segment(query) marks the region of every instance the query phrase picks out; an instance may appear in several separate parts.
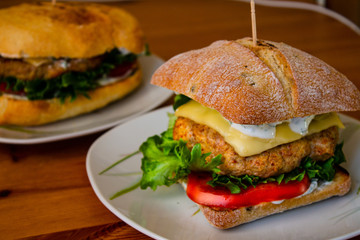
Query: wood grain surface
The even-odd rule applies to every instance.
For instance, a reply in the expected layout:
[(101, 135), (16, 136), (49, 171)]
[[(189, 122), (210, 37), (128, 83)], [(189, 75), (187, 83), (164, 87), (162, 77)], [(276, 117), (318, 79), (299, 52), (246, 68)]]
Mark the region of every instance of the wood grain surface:
[[(0, 239), (150, 239), (148, 237), (124, 223), (104, 207), (93, 192), (86, 174), (85, 165), (86, 155), (90, 146), (103, 132), (82, 137), (44, 144), (24, 145), (0, 144)], [(122, 7), (130, 12), (138, 18), (146, 34), (151, 52), (166, 60), (177, 54), (191, 49), (200, 48), (220, 39), (236, 39), (251, 35), (250, 4), (234, 1), (215, 1), (211, 0), (183, 1), (179, 0), (169, 1), (153, 1), (131, 1), (112, 3), (110, 4)], [(346, 75), (360, 88), (360, 37), (349, 28), (332, 18), (312, 11), (256, 6), (258, 38), (276, 41), (281, 41), (310, 53), (325, 61)], [(0, 8), (22, 1), (0, 1)], [(360, 111), (348, 114), (360, 120)]]

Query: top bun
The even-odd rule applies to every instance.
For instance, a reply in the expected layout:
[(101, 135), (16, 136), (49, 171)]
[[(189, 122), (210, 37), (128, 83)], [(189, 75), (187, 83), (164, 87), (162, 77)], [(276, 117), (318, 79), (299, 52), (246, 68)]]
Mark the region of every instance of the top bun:
[(49, 57), (88, 58), (102, 54), (116, 47), (120, 48), (124, 48), (134, 53), (138, 53), (143, 50), (144, 42), (143, 34), (136, 19), (128, 13), (121, 9), (104, 5), (94, 4), (78, 4), (62, 3), (58, 2), (54, 5), (48, 2), (42, 2), (40, 3), (16, 5), (8, 8), (0, 9), (0, 55), (4, 57), (13, 58), (19, 58), (28, 57), (32, 58), (43, 57)]
[(153, 75), (151, 83), (167, 88), (187, 96), (207, 107), (215, 109), (227, 119), (237, 124), (261, 124), (282, 121), (296, 117), (303, 117), (316, 114), (331, 112), (360, 110), (360, 92), (351, 81), (333, 68), (319, 59), (304, 52), (282, 43), (261, 40), (257, 41), (257, 46), (253, 46), (251, 38), (246, 38), (234, 41), (218, 41), (205, 48), (194, 50), (177, 55), (161, 66)]

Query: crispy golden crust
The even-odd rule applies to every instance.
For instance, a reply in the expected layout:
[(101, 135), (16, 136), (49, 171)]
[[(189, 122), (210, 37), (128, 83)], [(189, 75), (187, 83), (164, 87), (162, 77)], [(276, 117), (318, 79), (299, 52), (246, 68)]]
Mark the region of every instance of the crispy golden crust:
[(152, 83), (175, 91), (188, 96), (207, 107), (215, 109), (227, 119), (235, 123), (244, 124), (260, 124), (281, 121), (293, 118), (329, 112), (360, 110), (360, 91), (346, 77), (322, 61), (306, 53), (282, 43), (277, 43), (266, 41), (260, 41), (258, 47), (250, 47), (250, 39), (241, 39), (236, 41), (218, 41), (205, 48), (191, 51), (175, 56), (159, 68), (152, 77)]
[(345, 194), (350, 190), (351, 184), (351, 180), (349, 174), (343, 169), (338, 168), (335, 177), (331, 183), (321, 188), (318, 188), (311, 193), (302, 197), (285, 200), (279, 204), (274, 204), (270, 202), (258, 204), (257, 206), (245, 207), (233, 210), (224, 209), (226, 210), (218, 210), (205, 206), (199, 206), (202, 212), (211, 225), (221, 229), (225, 229), (237, 226), (244, 223), (253, 221), (270, 215), (303, 206), (329, 198), (333, 196), (341, 196)]
[(88, 93), (90, 99), (83, 96), (78, 96), (75, 101), (66, 100), (65, 103), (61, 103), (59, 99), (43, 100), (36, 100), (32, 101), (26, 100), (18, 100), (5, 95), (0, 96), (0, 124), (22, 125), (23, 126), (40, 125), (72, 117), (101, 108), (113, 101), (120, 99), (134, 90), (141, 84), (142, 74), (140, 68), (130, 77), (124, 80), (98, 88)]
[(327, 159), (334, 154), (335, 147), (338, 137), (338, 131), (337, 127), (332, 127), (321, 132), (313, 134), (309, 136), (293, 142), (279, 146), (255, 155), (247, 157), (242, 157), (237, 154), (232, 146), (228, 144), (220, 134), (211, 128), (205, 125), (199, 124), (187, 118), (178, 117), (175, 124), (173, 132), (173, 137), (175, 140), (182, 139), (186, 141), (189, 148), (192, 148), (195, 144), (200, 143), (203, 153), (211, 152), (211, 155), (206, 159), (210, 159), (221, 153), (223, 164), (219, 166), (222, 174), (228, 174), (238, 176), (247, 174), (262, 177), (267, 177), (274, 176), (291, 171), (300, 165), (301, 161), (304, 157), (309, 156), (316, 160), (323, 160)]
[(40, 57), (50, 57), (87, 58), (99, 55), (116, 47), (123, 47), (132, 52), (137, 53), (142, 51), (144, 44), (144, 37), (137, 20), (128, 13), (121, 9), (104, 5), (94, 4), (74, 4), (57, 2), (55, 6), (48, 2), (43, 2), (34, 4), (23, 4), (0, 10), (0, 54), (5, 57), (16, 58), (29, 57), (33, 58)]

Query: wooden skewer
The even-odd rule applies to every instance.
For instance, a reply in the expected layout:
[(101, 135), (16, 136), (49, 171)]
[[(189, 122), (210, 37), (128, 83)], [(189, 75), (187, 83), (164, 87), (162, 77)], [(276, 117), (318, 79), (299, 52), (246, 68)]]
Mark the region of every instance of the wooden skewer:
[(56, 0), (52, 0), (52, 5), (55, 5), (56, 4)]
[(251, 14), (252, 28), (253, 44), (255, 47), (257, 44), (257, 38), (256, 23), (255, 6), (255, 0), (251, 0), (250, 4), (251, 6)]

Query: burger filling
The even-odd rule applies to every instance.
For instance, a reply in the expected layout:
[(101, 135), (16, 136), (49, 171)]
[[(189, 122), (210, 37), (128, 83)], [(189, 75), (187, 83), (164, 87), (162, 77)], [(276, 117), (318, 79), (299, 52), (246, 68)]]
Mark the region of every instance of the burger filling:
[(317, 161), (324, 161), (334, 155), (334, 151), (338, 138), (338, 129), (334, 126), (322, 131), (289, 143), (280, 145), (255, 155), (244, 157), (237, 154), (233, 147), (225, 141), (223, 137), (217, 132), (208, 126), (196, 123), (188, 118), (178, 117), (176, 121), (173, 134), (173, 137), (176, 141), (181, 139), (187, 142), (187, 147), (191, 149), (198, 143), (201, 145), (203, 152), (212, 152), (206, 160), (209, 160), (221, 153), (223, 163), (219, 167), (221, 175), (228, 175), (239, 176), (248, 174), (264, 178), (275, 176), (288, 172), (300, 166), (302, 159), (308, 156)]
[[(140, 149), (143, 154), (142, 164), (143, 176), (140, 183), (142, 189), (149, 187), (154, 190), (160, 185), (169, 185), (189, 179), (187, 193), (191, 199), (200, 204), (214, 207), (229, 208), (237, 208), (241, 206), (251, 206), (262, 202), (277, 201), (295, 197), (306, 193), (312, 182), (322, 182), (333, 181), (338, 165), (345, 160), (342, 150), (342, 144), (337, 144), (338, 136), (338, 128), (343, 126), (336, 114), (330, 114), (314, 116), (308, 125), (307, 134), (302, 135), (292, 131), (289, 126), (290, 120), (276, 125), (276, 135), (272, 140), (249, 136), (244, 137), (243, 133), (231, 127), (231, 123), (222, 117), (217, 111), (206, 108), (182, 95), (178, 95), (175, 100), (174, 109), (177, 109), (174, 116), (170, 116), (169, 129), (160, 136), (153, 136), (141, 145)], [(237, 144), (249, 145), (245, 150), (239, 153)], [(224, 205), (224, 201), (213, 199), (233, 199)], [(228, 140), (228, 135), (240, 137), (236, 142), (233, 137)], [(256, 145), (261, 145), (261, 148), (251, 148)], [(257, 201), (247, 201), (251, 198)], [(242, 152), (255, 154), (247, 155)], [(219, 194), (221, 198), (216, 198)]]
[(137, 68), (137, 54), (124, 52), (116, 48), (102, 55), (91, 58), (78, 59), (60, 58), (56, 59), (50, 58), (33, 58), (13, 59), (0, 57), (0, 92), (16, 98), (32, 100), (43, 100), (47, 99), (58, 98), (63, 102), (67, 98), (73, 100), (79, 95), (88, 96), (87, 93), (95, 88), (124, 79), (133, 74)]

